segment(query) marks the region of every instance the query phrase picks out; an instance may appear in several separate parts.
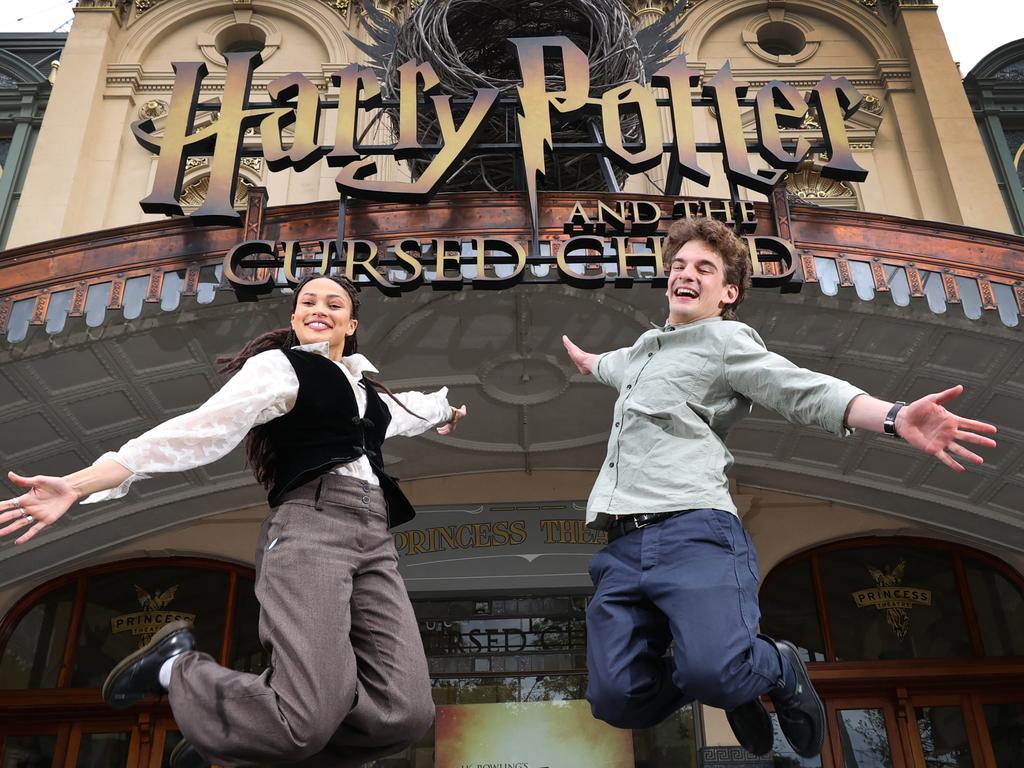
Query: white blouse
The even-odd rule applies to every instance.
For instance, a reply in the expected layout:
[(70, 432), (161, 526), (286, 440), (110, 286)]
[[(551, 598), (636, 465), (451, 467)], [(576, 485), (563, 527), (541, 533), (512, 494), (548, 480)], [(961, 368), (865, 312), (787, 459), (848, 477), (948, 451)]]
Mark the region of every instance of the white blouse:
[[(81, 501), (84, 505), (123, 497), (135, 480), (147, 478), (150, 473), (181, 471), (209, 464), (226, 455), (238, 445), (252, 428), (284, 415), (294, 407), (299, 387), (294, 369), (282, 350), (269, 350), (248, 358), (240, 369), (221, 389), (195, 410), (175, 417), (129, 441), (116, 452), (108, 452), (96, 460), (113, 459), (133, 474), (117, 488), (95, 493)], [(381, 399), (392, 415), (385, 437), (418, 435), (449, 420), (451, 413), (446, 387), (432, 393), (410, 392), (396, 393), (395, 398), (417, 416), (394, 404), (385, 393)], [(363, 372), (376, 373), (377, 369), (360, 353), (342, 358), (338, 365), (352, 386), (360, 417), (366, 414), (366, 393), (360, 382)], [(373, 485), (380, 485), (367, 458), (362, 456), (350, 463), (335, 467), (331, 472), (356, 478)], [(294, 348), (326, 355), (329, 344), (321, 342)]]

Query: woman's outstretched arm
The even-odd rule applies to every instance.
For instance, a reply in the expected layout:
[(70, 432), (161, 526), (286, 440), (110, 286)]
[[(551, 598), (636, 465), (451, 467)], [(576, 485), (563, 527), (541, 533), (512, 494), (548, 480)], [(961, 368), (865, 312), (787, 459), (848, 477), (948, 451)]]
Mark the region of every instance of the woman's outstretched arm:
[(91, 466), (62, 477), (39, 475), (31, 478), (9, 473), (10, 480), (26, 492), (0, 503), (0, 537), (22, 531), (15, 543), (26, 543), (43, 528), (56, 522), (75, 502), (92, 503), (123, 497), (133, 482), (154, 473), (180, 471), (208, 464), (224, 456), (237, 446), (252, 427), (287, 413), (293, 406), (298, 387), (294, 371), (284, 356), (273, 351), (251, 357), (234, 377), (197, 409), (166, 421), (127, 443), (116, 452), (105, 454)]
[(0, 537), (25, 529), (15, 543), (20, 544), (27, 542), (42, 528), (55, 522), (77, 501), (91, 494), (119, 486), (131, 477), (131, 471), (115, 461), (108, 458), (64, 477), (42, 475), (27, 477), (9, 471), (8, 477), (14, 485), (25, 490), (22, 494), (0, 503)]

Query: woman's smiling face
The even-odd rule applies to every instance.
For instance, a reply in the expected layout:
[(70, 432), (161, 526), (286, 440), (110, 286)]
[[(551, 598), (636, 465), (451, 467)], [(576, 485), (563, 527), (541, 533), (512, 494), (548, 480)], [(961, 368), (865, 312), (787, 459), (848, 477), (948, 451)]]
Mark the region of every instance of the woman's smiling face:
[(291, 319), (291, 326), (300, 344), (309, 344), (326, 341), (330, 344), (330, 358), (341, 359), (347, 337), (355, 333), (358, 321), (352, 317), (352, 302), (346, 290), (330, 278), (316, 278), (303, 285), (299, 292)]

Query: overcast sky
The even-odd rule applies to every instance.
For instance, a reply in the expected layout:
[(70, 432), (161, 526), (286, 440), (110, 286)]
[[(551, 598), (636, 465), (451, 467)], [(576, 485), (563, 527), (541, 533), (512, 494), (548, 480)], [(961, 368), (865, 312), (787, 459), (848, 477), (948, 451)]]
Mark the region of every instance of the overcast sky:
[[(1024, 36), (1024, 0), (938, 0), (940, 17), (954, 59), (960, 63), (962, 73), (966, 74), (984, 55), (1003, 44)], [(74, 0), (0, 0), (0, 32), (39, 32), (64, 31), (73, 14)]]

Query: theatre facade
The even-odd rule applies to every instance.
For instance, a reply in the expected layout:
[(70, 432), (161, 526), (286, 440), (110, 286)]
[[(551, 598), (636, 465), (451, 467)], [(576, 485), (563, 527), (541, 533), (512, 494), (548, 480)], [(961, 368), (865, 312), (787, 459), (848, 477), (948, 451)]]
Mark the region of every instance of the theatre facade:
[[(1004, 174), (998, 178), (931, 4), (898, 0), (631, 2), (596, 12), (590, 3), (509, 4), (491, 27), (513, 46), (481, 45), (483, 4), (378, 1), (368, 8), (335, 0), (79, 0), (0, 262), (0, 460), (21, 474), (68, 474), (160, 421), (196, 407), (223, 383), (215, 360), (289, 318), (289, 283), (308, 269), (346, 272), (363, 284), (360, 346), (394, 390), (447, 388), (470, 412), (454, 434), (388, 442), (387, 467), (419, 509), (414, 521), (393, 531), (430, 664), (439, 717), (424, 742), (379, 766), (820, 766), (827, 768), (1024, 765), (1024, 248)], [(732, 223), (750, 244), (756, 284), (739, 315), (775, 350), (801, 365), (844, 378), (882, 398), (909, 400), (962, 382), (956, 412), (999, 425), (999, 446), (961, 475), (885, 436), (837, 438), (757, 409), (730, 433), (733, 496), (760, 555), (762, 631), (797, 643), (827, 706), (829, 731), (821, 758), (808, 760), (784, 751), (760, 760), (737, 748), (721, 711), (692, 705), (650, 731), (619, 731), (594, 721), (584, 700), (588, 560), (605, 539), (582, 525), (586, 499), (607, 443), (614, 392), (577, 373), (562, 351), (562, 334), (595, 353), (627, 345), (666, 314), (659, 239), (673, 219), (707, 215)], [(268, 661), (257, 639), (252, 562), (266, 500), (237, 451), (209, 467), (139, 481), (122, 501), (75, 508), (26, 547), (0, 546), (0, 766), (163, 766), (179, 735), (165, 699), (114, 712), (103, 705), (98, 688), (111, 667), (169, 620), (192, 619), (200, 647), (235, 669), (262, 672)], [(493, 93), (408, 29), (413, 14), (445, 25), (466, 69), (510, 49), (518, 80)], [(402, 33), (436, 73), (372, 67)], [(661, 77), (623, 52), (635, 38), (639, 51), (660, 51)], [(1020, 80), (1020, 66), (996, 57), (986, 77)], [(619, 56), (641, 76), (616, 80), (602, 66)], [(569, 124), (590, 98), (591, 122)]]

